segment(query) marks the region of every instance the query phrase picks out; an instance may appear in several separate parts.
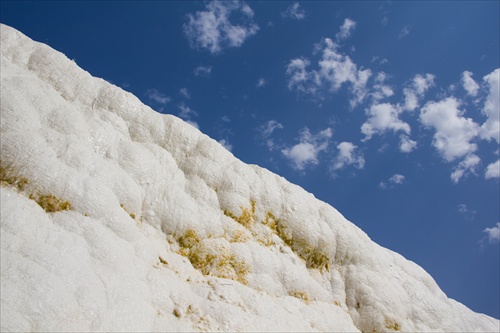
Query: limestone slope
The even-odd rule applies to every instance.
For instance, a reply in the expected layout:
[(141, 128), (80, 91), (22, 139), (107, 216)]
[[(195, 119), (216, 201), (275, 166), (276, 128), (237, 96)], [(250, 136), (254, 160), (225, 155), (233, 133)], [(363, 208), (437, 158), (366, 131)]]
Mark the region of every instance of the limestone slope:
[(423, 268), (372, 242), (369, 237), (330, 206), (282, 178), (264, 169), (241, 162), (216, 142), (176, 117), (157, 113), (141, 103), (136, 97), (105, 81), (91, 76), (62, 54), (43, 44), (35, 42), (14, 29), (1, 24), (1, 120), (0, 124), (1, 228), (1, 331), (170, 331), (216, 330), (235, 331), (468, 331), (499, 331), (499, 321), (474, 312), (446, 296)]

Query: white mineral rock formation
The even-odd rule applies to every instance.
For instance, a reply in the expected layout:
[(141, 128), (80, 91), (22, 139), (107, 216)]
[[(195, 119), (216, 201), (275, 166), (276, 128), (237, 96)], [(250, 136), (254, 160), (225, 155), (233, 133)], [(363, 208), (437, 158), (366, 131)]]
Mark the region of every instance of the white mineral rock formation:
[(376, 244), (363, 232), (330, 206), (282, 178), (260, 167), (244, 164), (216, 142), (176, 117), (157, 113), (129, 93), (80, 69), (75, 63), (48, 46), (34, 41), (12, 28), (1, 25), (1, 292), (1, 331), (39, 331), (58, 332), (81, 331), (350, 331), (376, 332), (385, 331), (499, 331), (499, 320), (474, 312), (446, 296), (423, 269), (399, 255)]

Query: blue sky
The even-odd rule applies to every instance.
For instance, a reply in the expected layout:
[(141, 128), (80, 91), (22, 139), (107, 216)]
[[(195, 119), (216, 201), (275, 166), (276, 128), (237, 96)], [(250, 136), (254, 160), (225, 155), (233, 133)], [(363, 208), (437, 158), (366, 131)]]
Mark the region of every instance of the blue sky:
[(328, 202), (380, 244), (419, 264), (431, 274), (446, 294), (474, 310), (499, 318), (500, 215), (499, 210), (500, 73), (498, 1), (341, 2), (337, 1), (270, 2), (56, 1), (1, 1), (1, 22), (62, 52), (91, 74), (105, 79), (134, 94), (157, 111), (179, 116), (224, 145), (244, 162), (262, 166), (303, 187), (321, 200)]

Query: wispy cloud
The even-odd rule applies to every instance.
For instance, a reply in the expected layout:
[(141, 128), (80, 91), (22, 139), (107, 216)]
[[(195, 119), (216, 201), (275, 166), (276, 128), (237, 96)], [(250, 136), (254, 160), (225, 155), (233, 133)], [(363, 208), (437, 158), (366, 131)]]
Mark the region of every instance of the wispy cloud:
[(357, 146), (350, 142), (341, 142), (337, 147), (338, 153), (334, 159), (331, 167), (332, 171), (336, 171), (344, 168), (350, 165), (352, 165), (358, 169), (362, 169), (365, 165), (365, 161), (363, 155), (359, 150)]
[(181, 88), (179, 92), (180, 92), (180, 93), (184, 98), (189, 99), (191, 98), (191, 95), (188, 89), (184, 87), (185, 88)]
[(269, 138), (276, 129), (282, 129), (284, 128), (282, 124), (275, 120), (270, 120), (265, 123), (259, 127), (259, 131), (262, 137), (265, 138)]
[(159, 104), (166, 104), (170, 102), (171, 100), (171, 98), (159, 92), (158, 90), (154, 89), (148, 89), (146, 92), (146, 94), (147, 98), (151, 101), (153, 101)]
[(303, 20), (305, 17), (305, 12), (301, 7), (300, 9), (300, 5), (297, 1), (291, 5), (283, 12), (282, 13), (282, 17), (285, 18), (289, 18), (297, 20)]
[(256, 129), (259, 133), (260, 139), (264, 140), (265, 143), (269, 150), (272, 151), (279, 149), (274, 140), (271, 136), (276, 129), (283, 129), (284, 127), (282, 124), (275, 120), (270, 120), (265, 123)]
[(196, 77), (203, 77), (207, 78), (210, 77), (212, 70), (212, 66), (199, 66), (195, 68), (193, 72)]
[(227, 139), (222, 139), (218, 141), (223, 147), (229, 151), (232, 151), (233, 146), (231, 145)]
[(336, 37), (337, 41), (341, 41), (347, 39), (351, 36), (352, 31), (354, 30), (356, 26), (356, 22), (352, 20), (349, 18), (345, 18), (345, 19), (341, 27), (340, 26), (340, 30), (336, 35)]
[(459, 204), (458, 207), (458, 212), (462, 215), (463, 215), (465, 219), (473, 221), (478, 211), (470, 209), (466, 204)]
[(379, 187), (383, 189), (387, 189), (396, 186), (394, 185), (399, 185), (403, 184), (405, 180), (405, 176), (400, 174), (394, 174), (394, 175), (390, 177), (387, 181), (383, 181), (379, 183)]
[(461, 178), (465, 177), (469, 174), (471, 173), (475, 173), (476, 169), (480, 162), (480, 158), (477, 155), (473, 154), (469, 154), (458, 165), (452, 172), (450, 177), (453, 183), (457, 183), (459, 182)]
[(178, 107), (180, 111), (178, 115), (181, 118), (188, 123), (195, 127), (199, 129), (199, 125), (193, 120), (192, 119), (198, 116), (198, 113), (183, 103), (179, 103)]
[(263, 78), (259, 78), (257, 81), (256, 87), (259, 88), (263, 87), (267, 85), (267, 81)]
[(411, 28), (411, 26), (410, 25), (406, 25), (402, 27), (399, 34), (398, 39), (402, 39), (406, 37), (410, 34)]
[[(183, 25), (184, 32), (191, 46), (196, 49), (206, 49), (213, 54), (219, 53), (224, 49), (230, 47), (239, 47), (244, 43), (246, 39), (258, 32), (259, 28), (253, 21), (254, 11), (245, 3), (237, 0), (231, 1), (221, 1), (215, 0), (205, 4), (206, 10), (187, 15), (188, 22)], [(237, 16), (241, 22), (235, 23), (230, 21), (231, 13), (237, 13), (231, 17)]]
[(298, 170), (304, 170), (306, 166), (318, 164), (318, 154), (328, 148), (329, 140), (333, 134), (332, 130), (328, 128), (314, 135), (310, 131), (308, 128), (303, 128), (299, 134), (299, 143), (291, 147), (285, 148), (281, 150), (282, 154), (291, 161), (294, 168)]

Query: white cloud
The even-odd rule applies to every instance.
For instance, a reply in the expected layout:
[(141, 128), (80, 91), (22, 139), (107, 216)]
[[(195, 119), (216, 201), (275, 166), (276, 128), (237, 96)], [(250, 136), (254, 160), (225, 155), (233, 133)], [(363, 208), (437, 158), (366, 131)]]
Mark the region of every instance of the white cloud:
[(500, 222), (493, 227), (491, 228), (486, 228), (482, 231), (485, 232), (487, 235), (488, 241), (491, 243), (498, 243), (500, 240)]
[(404, 26), (403, 26), (398, 37), (398, 39), (402, 39), (409, 35), (410, 33), (411, 27), (410, 25), (406, 25)]
[(194, 74), (197, 77), (210, 77), (212, 69), (212, 66), (199, 66), (193, 70)]
[(408, 89), (404, 89), (403, 94), (404, 92), (405, 98), (405, 102), (404, 106), (405, 110), (409, 110), (411, 111), (415, 110), (418, 106), (419, 104), (418, 99), (416, 95), (413, 90)]
[(395, 184), (402, 184), (404, 182), (405, 178), (405, 176), (400, 174), (396, 174), (389, 178), (389, 182)]
[(405, 96), (405, 102), (404, 109), (411, 111), (415, 110), (419, 105), (419, 100), (422, 99), (425, 93), (429, 88), (435, 85), (434, 81), (435, 77), (433, 74), (428, 73), (423, 76), (418, 74), (414, 77), (410, 86), (405, 88), (403, 92)]
[(389, 187), (389, 186), (393, 187), (395, 185), (399, 185), (403, 184), (405, 180), (405, 176), (400, 174), (395, 174), (389, 178), (387, 183), (382, 181), (382, 182), (379, 183), (379, 187), (383, 189), (385, 189)]
[(233, 146), (227, 141), (229, 140), (223, 139), (222, 139), (218, 141), (221, 145), (229, 151), (232, 151)]
[(488, 140), (494, 139), (500, 144), (500, 67), (491, 73), (485, 76), (483, 80), (489, 87), (489, 93), (486, 100), (484, 107), (482, 111), (488, 118), (482, 126), (481, 125), (480, 134), (481, 138)]
[(365, 136), (364, 141), (371, 139), (374, 134), (382, 134), (389, 130), (394, 132), (401, 131), (409, 135), (411, 130), (409, 124), (399, 119), (399, 115), (401, 112), (400, 108), (389, 103), (383, 103), (381, 104), (373, 104), (365, 111), (368, 116), (367, 120), (361, 127), (361, 131)]
[(419, 95), (423, 95), (430, 87), (434, 86), (434, 83), (435, 75), (427, 73), (425, 76), (418, 74), (414, 77), (413, 82), (413, 86), (415, 90), (415, 92)]
[(300, 131), (299, 143), (289, 148), (282, 149), (281, 153), (291, 161), (295, 169), (302, 170), (308, 165), (313, 164), (313, 165), (318, 164), (318, 154), (328, 148), (329, 140), (333, 134), (330, 128), (324, 130), (315, 135), (311, 135), (309, 128), (305, 128)]
[(472, 119), (463, 117), (463, 113), (459, 108), (459, 103), (453, 96), (437, 102), (428, 102), (421, 110), (419, 119), (422, 124), (428, 127), (433, 127), (436, 131), (433, 138), (433, 145), (439, 152), (444, 159), (449, 162), (467, 155), (476, 151), (477, 145), (471, 141), (478, 136), (479, 127)]
[(309, 94), (313, 96), (316, 96), (318, 90), (321, 85), (321, 81), (319, 75), (315, 70), (309, 71), (306, 69), (310, 64), (310, 60), (303, 58), (297, 58), (291, 60), (287, 66), (286, 73), (289, 77), (288, 86), (289, 90), (295, 90), (300, 93)]
[(500, 178), (500, 159), (488, 165), (486, 169), (485, 176), (486, 179), (495, 178)]
[(480, 87), (479, 86), (474, 80), (472, 77), (473, 72), (467, 71), (463, 71), (461, 79), (463, 87), (470, 96), (476, 96), (478, 92)]
[(336, 91), (345, 83), (351, 83), (350, 90), (354, 96), (350, 101), (352, 107), (353, 107), (360, 103), (365, 97), (367, 93), (366, 85), (369, 77), (371, 76), (371, 70), (367, 69), (358, 68), (347, 55), (337, 52), (337, 47), (331, 39), (326, 38), (322, 41), (324, 46), (322, 58), (319, 63), (320, 68), (319, 73), (323, 80), (330, 85), (330, 90)]
[(171, 100), (171, 98), (159, 92), (158, 90), (154, 89), (149, 89), (148, 91), (147, 89), (146, 95), (150, 100), (155, 102), (159, 104), (166, 104), (170, 102)]
[(469, 173), (475, 173), (476, 168), (479, 164), (480, 163), (480, 159), (477, 155), (473, 154), (469, 154), (471, 155), (467, 155), (465, 159), (459, 163), (459, 165), (455, 168), (450, 177), (453, 183), (458, 183), (462, 177), (466, 177)]
[(355, 28), (357, 23), (349, 18), (345, 18), (345, 19), (341, 27), (340, 26), (340, 30), (336, 35), (336, 37), (338, 41), (344, 40), (349, 38), (352, 32)]
[(337, 145), (338, 153), (333, 162), (332, 166), (332, 170), (338, 170), (350, 165), (352, 165), (361, 170), (364, 166), (365, 162), (363, 155), (358, 150), (357, 146), (350, 142), (342, 142)]
[(337, 51), (337, 46), (330, 38), (325, 38), (322, 42), (316, 45), (316, 52), (320, 51), (322, 56), (318, 64), (318, 69), (307, 70), (307, 68), (310, 64), (309, 60), (305, 58), (296, 58), (291, 60), (287, 67), (286, 73), (289, 77), (288, 86), (289, 90), (295, 90), (300, 93), (308, 94), (315, 98), (321, 98), (321, 94), (322, 90), (338, 91), (344, 84), (348, 84), (349, 90), (352, 96), (350, 100), (351, 107), (354, 107), (363, 101), (368, 92), (366, 85), (368, 80), (371, 75), (371, 70), (357, 67), (348, 56)]
[(180, 90), (180, 94), (187, 99), (189, 99), (191, 97), (190, 93), (187, 88), (181, 88)]
[(400, 135), (400, 144), (399, 148), (401, 152), (406, 153), (408, 153), (416, 149), (417, 147), (417, 142), (412, 140), (406, 135)]
[(386, 98), (390, 97), (394, 95), (394, 92), (390, 86), (383, 83), (387, 80), (388, 76), (387, 74), (383, 72), (378, 72), (375, 78), (375, 83), (373, 86), (373, 91), (370, 95), (375, 102), (376, 103), (385, 98)]
[[(256, 34), (259, 28), (253, 21), (253, 10), (245, 3), (237, 0), (233, 1), (219, 1), (217, 0), (206, 3), (206, 11), (199, 11), (194, 14), (188, 14), (188, 22), (183, 25), (184, 32), (192, 48), (203, 48), (208, 50), (213, 54), (217, 54), (223, 49), (229, 47), (238, 47), (242, 45), (248, 37)], [(230, 20), (231, 15), (234, 11), (241, 21), (241, 25), (234, 24)]]
[(300, 9), (300, 4), (297, 2), (295, 2), (286, 9), (281, 15), (285, 18), (291, 18), (297, 20), (301, 20), (305, 18), (305, 12), (301, 7)]
[(267, 81), (263, 78), (259, 78), (257, 82), (256, 87), (258, 88), (265, 87), (263, 86), (267, 85)]

